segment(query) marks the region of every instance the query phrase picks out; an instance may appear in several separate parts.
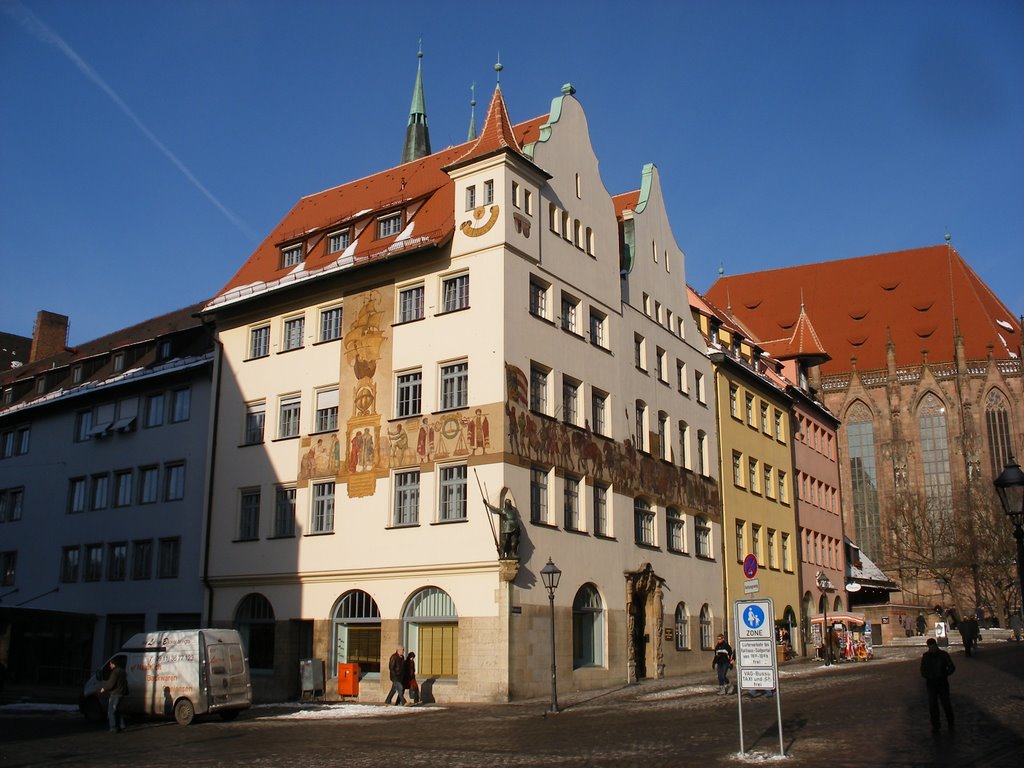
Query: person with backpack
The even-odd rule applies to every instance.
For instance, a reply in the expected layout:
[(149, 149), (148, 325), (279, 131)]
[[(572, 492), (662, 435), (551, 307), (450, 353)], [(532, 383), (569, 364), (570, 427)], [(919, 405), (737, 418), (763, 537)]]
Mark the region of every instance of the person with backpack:
[(712, 661), (712, 668), (717, 671), (719, 690), (718, 695), (724, 695), (729, 693), (729, 685), (728, 672), (733, 667), (734, 661), (734, 653), (732, 648), (726, 640), (724, 634), (717, 635), (717, 643), (714, 648), (714, 655)]

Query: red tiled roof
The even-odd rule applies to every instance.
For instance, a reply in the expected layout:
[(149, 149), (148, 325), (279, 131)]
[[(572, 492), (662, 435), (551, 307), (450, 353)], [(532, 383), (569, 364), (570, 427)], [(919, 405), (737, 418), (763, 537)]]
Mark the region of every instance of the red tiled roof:
[(761, 345), (768, 354), (780, 360), (787, 360), (797, 358), (807, 359), (810, 364), (819, 364), (831, 359), (820, 340), (802, 304), (800, 314), (791, 334), (778, 339), (762, 340)]
[(523, 154), (522, 143), (516, 137), (508, 116), (506, 106), (499, 85), (495, 90), (479, 135), (466, 152), (453, 164), (460, 165), (475, 159), (483, 157), (503, 149), (509, 149), (519, 154)]
[[(454, 232), (454, 183), (443, 169), (468, 157), (471, 150), (511, 143), (510, 149), (521, 152), (521, 145), (535, 140), (548, 117), (544, 115), (513, 127), (509, 123), (500, 91), (496, 91), (480, 138), (346, 184), (303, 197), (273, 230), (217, 295), (210, 306), (265, 289), (270, 284), (306, 273), (314, 273), (342, 264), (365, 262), (385, 256), (447, 242)], [(378, 239), (376, 222), (379, 216), (404, 210), (403, 228), (400, 233)], [(281, 267), (281, 246), (305, 241), (307, 252), (303, 263), (296, 267)], [(328, 254), (328, 234), (346, 228), (350, 230), (350, 247), (341, 253)]]
[(990, 343), (997, 359), (1017, 355), (1021, 340), (1020, 322), (978, 276), (952, 246), (940, 245), (923, 248), (805, 265), (719, 278), (706, 293), (711, 300), (727, 307), (762, 339), (775, 340), (796, 333), (802, 301), (815, 323), (819, 343), (833, 358), (821, 368), (826, 375), (850, 370), (853, 355), (861, 371), (886, 368), (886, 344), (889, 333), (894, 341), (897, 366), (916, 366), (923, 361), (922, 349), (927, 349), (930, 362), (949, 361), (955, 359), (954, 324), (958, 322), (968, 359), (985, 359)]
[(622, 219), (623, 212), (627, 210), (634, 210), (639, 201), (640, 193), (640, 189), (611, 196), (617, 219)]

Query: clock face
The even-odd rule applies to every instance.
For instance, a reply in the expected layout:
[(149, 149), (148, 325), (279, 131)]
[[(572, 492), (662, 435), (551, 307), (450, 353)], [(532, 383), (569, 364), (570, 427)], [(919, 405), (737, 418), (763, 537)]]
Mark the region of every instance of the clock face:
[(499, 212), (499, 205), (491, 205), (488, 220), (480, 225), (473, 224), (482, 220), (485, 214), (485, 208), (481, 206), (476, 207), (473, 211), (473, 221), (468, 221), (464, 222), (460, 225), (460, 229), (466, 236), (473, 237), (478, 237), (487, 233), (497, 223)]

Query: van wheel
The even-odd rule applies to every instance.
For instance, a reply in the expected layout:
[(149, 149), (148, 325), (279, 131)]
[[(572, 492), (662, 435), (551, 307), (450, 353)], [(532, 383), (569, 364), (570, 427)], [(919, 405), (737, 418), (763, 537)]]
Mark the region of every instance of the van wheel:
[(179, 699), (174, 706), (174, 714), (176, 722), (180, 725), (185, 726), (189, 725), (193, 721), (195, 714), (194, 706), (191, 701), (187, 699)]
[(235, 720), (238, 716), (240, 711), (236, 709), (230, 709), (226, 710), (222, 710), (219, 714), (222, 720), (227, 721), (231, 721)]
[(104, 720), (104, 712), (99, 702), (96, 697), (90, 697), (83, 702), (82, 710), (83, 714), (87, 721), (94, 723), (98, 723)]

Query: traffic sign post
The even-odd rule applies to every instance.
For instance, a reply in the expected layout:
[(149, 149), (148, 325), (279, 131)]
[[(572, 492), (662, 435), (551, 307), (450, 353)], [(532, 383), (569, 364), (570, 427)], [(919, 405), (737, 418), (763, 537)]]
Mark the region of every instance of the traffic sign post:
[[(744, 691), (775, 691), (779, 740), (780, 755), (785, 757), (781, 713), (781, 699), (778, 682), (777, 656), (774, 644), (774, 604), (771, 598), (734, 600), (734, 622), (736, 645), (737, 693), (740, 733), (740, 753), (745, 755), (742, 712)], [(752, 581), (757, 569), (756, 558), (753, 563), (753, 567), (748, 569), (749, 556), (744, 562), (744, 572)]]

